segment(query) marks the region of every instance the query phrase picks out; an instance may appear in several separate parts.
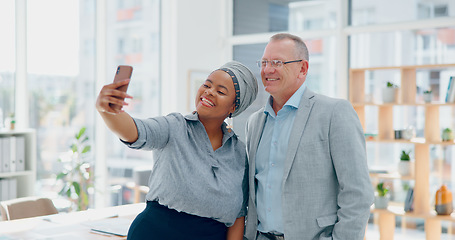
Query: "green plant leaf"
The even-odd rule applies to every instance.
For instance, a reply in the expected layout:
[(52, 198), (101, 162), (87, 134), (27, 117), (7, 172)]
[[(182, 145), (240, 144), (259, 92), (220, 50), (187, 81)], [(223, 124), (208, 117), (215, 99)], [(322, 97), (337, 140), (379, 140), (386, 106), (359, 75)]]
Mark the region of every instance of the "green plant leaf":
[(77, 181), (76, 183), (74, 180), (72, 184), (75, 190), (75, 193), (78, 195), (76, 196), (80, 196), (81, 190), (80, 185)]
[(402, 150), (401, 157), (400, 155), (400, 160), (405, 161), (410, 161), (410, 157), (409, 155), (411, 151), (406, 152), (405, 150)]
[(74, 153), (78, 151), (78, 149), (77, 144), (72, 144), (71, 147), (72, 152)]
[(388, 81), (386, 85), (388, 88), (397, 88), (398, 86), (393, 83), (389, 81)]
[(389, 190), (387, 187), (384, 187), (384, 183), (382, 182), (380, 182), (377, 186), (376, 188), (379, 196), (386, 196), (386, 195)]
[(72, 194), (71, 188), (68, 188), (66, 192), (66, 196), (69, 198), (71, 198), (71, 192)]
[(82, 127), (79, 132), (76, 136), (76, 139), (79, 140), (81, 136), (85, 133), (86, 129), (85, 127)]
[(91, 146), (85, 146), (83, 150), (82, 149), (82, 154), (85, 153), (89, 152), (91, 150)]
[(62, 179), (69, 174), (67, 173), (69, 172), (62, 172), (58, 174), (56, 178), (58, 181), (58, 179)]

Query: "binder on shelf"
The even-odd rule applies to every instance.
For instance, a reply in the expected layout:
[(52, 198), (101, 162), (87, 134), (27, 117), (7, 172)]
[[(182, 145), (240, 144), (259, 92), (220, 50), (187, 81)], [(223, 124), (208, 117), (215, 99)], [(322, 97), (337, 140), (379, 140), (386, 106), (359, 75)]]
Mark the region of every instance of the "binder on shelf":
[(7, 138), (2, 138), (3, 142), (2, 154), (3, 154), (2, 164), (1, 169), (2, 167), (2, 172), (10, 172), (10, 141), (9, 137), (5, 137)]
[(16, 172), (16, 138), (15, 136), (11, 136), (10, 138), (9, 136), (10, 144), (10, 160), (9, 162), (10, 172)]
[(0, 200), (3, 201), (9, 200), (9, 183), (8, 179), (0, 179)]
[(3, 139), (5, 139), (0, 137), (0, 173), (4, 172), (3, 171), (3, 166), (2, 168), (3, 164)]
[(12, 178), (8, 180), (9, 184), (8, 189), (9, 187), (8, 201), (9, 199), (13, 199), (17, 198), (17, 180), (16, 178)]
[(16, 136), (15, 138), (16, 152), (15, 157), (16, 155), (16, 171), (25, 171), (25, 137), (23, 136)]

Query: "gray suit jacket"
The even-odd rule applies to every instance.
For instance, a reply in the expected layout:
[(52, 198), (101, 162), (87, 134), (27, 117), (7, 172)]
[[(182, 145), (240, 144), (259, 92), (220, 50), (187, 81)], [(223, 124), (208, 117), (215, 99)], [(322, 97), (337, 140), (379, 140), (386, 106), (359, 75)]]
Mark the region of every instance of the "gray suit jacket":
[[(335, 239), (346, 240), (363, 239), (367, 222), (374, 196), (368, 172), (363, 129), (356, 113), (351, 104), (345, 100), (331, 98), (318, 94), (306, 89), (301, 100), (290, 138), (284, 166), (284, 174), (282, 182), (282, 202), (285, 240)], [(249, 158), (249, 182), (250, 192), (245, 237), (249, 240), (255, 240), (258, 222), (256, 209), (255, 182), (255, 169), (256, 153), (266, 118), (263, 108), (250, 117), (246, 126), (246, 141)]]

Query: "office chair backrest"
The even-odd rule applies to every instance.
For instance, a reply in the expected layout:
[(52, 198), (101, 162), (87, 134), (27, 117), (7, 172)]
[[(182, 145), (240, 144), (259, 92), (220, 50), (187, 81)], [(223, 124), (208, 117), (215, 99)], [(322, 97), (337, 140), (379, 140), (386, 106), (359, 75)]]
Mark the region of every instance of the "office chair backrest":
[(32, 217), (56, 214), (58, 213), (58, 211), (51, 200), (48, 198), (27, 197), (23, 198), (19, 198), (11, 200), (3, 201), (0, 204), (0, 209), (2, 220), (11, 220)]

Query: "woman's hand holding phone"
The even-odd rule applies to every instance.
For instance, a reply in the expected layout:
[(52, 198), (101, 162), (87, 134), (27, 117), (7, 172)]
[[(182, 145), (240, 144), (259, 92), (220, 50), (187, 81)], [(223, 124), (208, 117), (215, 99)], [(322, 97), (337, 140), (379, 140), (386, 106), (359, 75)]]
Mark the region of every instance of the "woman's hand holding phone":
[(104, 113), (117, 114), (123, 112), (122, 107), (128, 105), (124, 100), (126, 98), (132, 99), (132, 97), (126, 93), (130, 80), (132, 72), (132, 67), (128, 66), (120, 65), (117, 69), (113, 84), (112, 83), (104, 86), (101, 90), (98, 96), (96, 103), (96, 109), (100, 112)]

